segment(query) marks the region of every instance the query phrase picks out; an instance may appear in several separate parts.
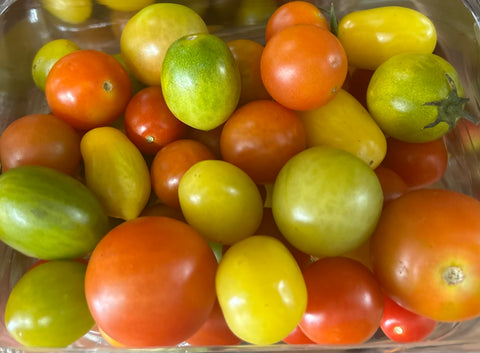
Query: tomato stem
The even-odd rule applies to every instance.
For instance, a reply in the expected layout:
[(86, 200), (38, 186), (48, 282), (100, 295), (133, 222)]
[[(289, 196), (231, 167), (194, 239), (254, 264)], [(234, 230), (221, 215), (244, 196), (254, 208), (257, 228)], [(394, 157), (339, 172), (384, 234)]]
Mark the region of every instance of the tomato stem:
[(474, 117), (464, 110), (464, 106), (468, 101), (469, 99), (465, 97), (459, 97), (455, 83), (451, 77), (447, 74), (445, 74), (451, 89), (447, 97), (441, 100), (424, 103), (427, 106), (436, 106), (438, 110), (437, 119), (423, 128), (433, 128), (441, 122), (444, 122), (448, 124), (450, 129), (454, 128), (460, 118), (464, 118), (477, 125), (480, 121), (475, 117)]
[(443, 280), (449, 285), (456, 285), (462, 283), (465, 277), (462, 268), (457, 266), (448, 266), (444, 271), (442, 275)]

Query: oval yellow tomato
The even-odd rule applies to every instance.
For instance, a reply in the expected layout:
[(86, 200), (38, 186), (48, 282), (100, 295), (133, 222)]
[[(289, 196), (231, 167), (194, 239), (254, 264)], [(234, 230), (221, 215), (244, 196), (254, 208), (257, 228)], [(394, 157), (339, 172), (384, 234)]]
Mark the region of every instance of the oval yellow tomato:
[(88, 131), (81, 140), (81, 152), (84, 162), (86, 185), (99, 197), (109, 216), (126, 220), (136, 218), (145, 207), (150, 197), (151, 185), (149, 169), (142, 155), (135, 145), (120, 131), (112, 127), (99, 127)]
[(218, 300), (228, 326), (234, 334), (246, 342), (254, 344), (272, 344), (280, 341), (293, 331), (300, 321), (305, 311), (307, 300), (306, 286), (301, 272), (293, 256), (285, 246), (278, 240), (269, 236), (256, 235), (245, 239), (230, 247), (223, 256), (218, 268), (216, 278), (216, 288)]
[(145, 7), (154, 3), (154, 0), (97, 0), (97, 2), (108, 7), (113, 10), (120, 11), (136, 11), (140, 10)]
[(366, 109), (362, 105), (359, 101), (346, 91), (341, 89), (335, 97), (325, 105), (314, 110), (306, 111), (297, 113), (300, 117), (305, 127), (307, 134), (307, 142), (310, 147), (321, 145), (325, 145), (338, 148), (347, 151), (361, 159), (374, 169), (381, 163), (385, 156), (386, 152), (386, 140), (385, 135)]
[(91, 0), (42, 0), (42, 6), (49, 12), (54, 16), (63, 21), (70, 24), (79, 24), (87, 20), (90, 16), (92, 12), (93, 5)]
[(437, 40), (436, 28), (431, 20), (423, 14), (415, 10), (398, 6), (386, 6), (375, 8), (350, 12), (341, 19), (338, 26), (338, 37), (347, 54), (349, 65), (357, 68), (373, 70), (389, 58), (397, 54), (408, 52), (432, 53), (435, 48)]

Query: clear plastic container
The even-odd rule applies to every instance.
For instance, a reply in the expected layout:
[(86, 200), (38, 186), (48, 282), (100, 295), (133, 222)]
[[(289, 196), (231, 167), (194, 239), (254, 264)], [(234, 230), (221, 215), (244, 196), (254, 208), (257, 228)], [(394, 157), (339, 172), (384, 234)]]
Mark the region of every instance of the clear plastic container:
[[(119, 37), (122, 27), (131, 13), (112, 12), (94, 1), (91, 17), (79, 24), (69, 24), (57, 18), (44, 8), (40, 0), (3, 0), (0, 6), (0, 132), (13, 120), (27, 114), (49, 112), (43, 93), (35, 86), (31, 76), (31, 62), (37, 50), (44, 44), (54, 39), (63, 38), (71, 39), (84, 49), (99, 49), (111, 54), (119, 53)], [(438, 53), (452, 63), (459, 73), (469, 100), (467, 110), (480, 119), (480, 2), (476, 0), (333, 0), (338, 19), (349, 11), (387, 5), (398, 5), (417, 9), (429, 17), (435, 24), (438, 34)], [(236, 351), (261, 352), (288, 352), (347, 351), (392, 352), (397, 351), (420, 352), (467, 352), (480, 351), (480, 322), (473, 320), (460, 323), (440, 324), (432, 335), (424, 342), (412, 344), (396, 344), (378, 333), (367, 343), (357, 346), (323, 346), (317, 345), (291, 346), (284, 344), (265, 346), (244, 345), (229, 347), (158, 347), (154, 351), (182, 352), (191, 351), (232, 352)], [(227, 40), (235, 38), (249, 38), (263, 43), (266, 17), (273, 4), (277, 6), (286, 1), (261, 0), (251, 1), (229, 0), (175, 1), (192, 6), (203, 15), (212, 32)], [(35, 352), (124, 351), (109, 346), (95, 329), (69, 347), (61, 349), (25, 349), (11, 338), (5, 328), (3, 314), (8, 295), (18, 279), (34, 261), (0, 243), (0, 352), (15, 352), (20, 351)], [(476, 197), (480, 196), (480, 128), (469, 128), (462, 121), (446, 138), (450, 157), (448, 169), (444, 177), (436, 186), (456, 190)], [(330, 8), (330, 1), (312, 1), (319, 7)], [(252, 11), (248, 12), (244, 6), (248, 2)]]

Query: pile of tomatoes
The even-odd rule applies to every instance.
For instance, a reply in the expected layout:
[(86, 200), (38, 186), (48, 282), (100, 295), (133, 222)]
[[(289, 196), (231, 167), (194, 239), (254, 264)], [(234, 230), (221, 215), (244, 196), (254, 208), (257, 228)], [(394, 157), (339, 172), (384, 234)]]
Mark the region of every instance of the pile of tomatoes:
[[(285, 344), (362, 344), (380, 331), (396, 342), (414, 342), (428, 338), (439, 322), (466, 321), (480, 316), (480, 202), (470, 196), (435, 187), (447, 169), (448, 153), (443, 138), (463, 118), (477, 122), (463, 110), (466, 100), (457, 71), (436, 53), (435, 25), (419, 11), (401, 7), (382, 7), (348, 13), (338, 22), (307, 1), (291, 1), (279, 6), (267, 20), (264, 44), (242, 38), (226, 42), (210, 32), (200, 16), (182, 4), (154, 3), (137, 12), (125, 25), (120, 42), (121, 54), (114, 56), (95, 50), (84, 50), (64, 39), (47, 43), (34, 58), (32, 70), (36, 85), (43, 90), (51, 113), (23, 116), (9, 125), (0, 137), (2, 172), (0, 187), (6, 190), (0, 204), (2, 210), (15, 172), (19, 189), (31, 174), (18, 172), (35, 165), (54, 170), (86, 187), (101, 204), (110, 223), (107, 230), (82, 259), (64, 257), (60, 251), (46, 257), (34, 256), (42, 245), (16, 240), (7, 244), (41, 260), (21, 278), (10, 294), (5, 316), (7, 331), (24, 346), (68, 346), (95, 326), (109, 344), (120, 347), (148, 347), (189, 345)], [(48, 234), (48, 222), (61, 224), (60, 218), (33, 225)], [(44, 218), (42, 204), (29, 212)], [(141, 31), (146, 35), (141, 42), (131, 39)], [(42, 194), (57, 203), (55, 192)], [(64, 219), (74, 211), (65, 207)]]

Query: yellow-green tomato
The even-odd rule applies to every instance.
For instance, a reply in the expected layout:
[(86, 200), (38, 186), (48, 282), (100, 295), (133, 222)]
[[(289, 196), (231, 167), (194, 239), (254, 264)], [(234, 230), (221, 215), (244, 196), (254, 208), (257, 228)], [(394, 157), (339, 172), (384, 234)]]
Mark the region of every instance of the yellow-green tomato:
[(294, 247), (308, 254), (320, 257), (341, 255), (358, 247), (371, 235), (376, 226), (383, 207), (383, 194), (381, 185), (374, 171), (364, 162), (350, 153), (330, 146), (315, 146), (302, 151), (290, 159), (281, 169), (274, 184), (272, 199), (272, 212), (279, 230)]
[(409, 52), (432, 53), (436, 46), (437, 40), (437, 34), (433, 22), (423, 14), (413, 9), (397, 6), (386, 6), (375, 8), (350, 12), (341, 19), (338, 26), (338, 37), (347, 54), (349, 65), (358, 68), (373, 70), (389, 58), (400, 53)]
[(254, 234), (261, 222), (263, 215), (263, 200), (257, 186), (249, 176), (239, 168), (232, 164), (221, 160), (205, 160), (196, 163), (188, 169), (179, 182), (178, 191), (180, 206), (186, 221), (209, 241), (229, 245)]
[(332, 100), (325, 105), (317, 109), (298, 113), (305, 127), (307, 134), (307, 142), (309, 147), (320, 145), (326, 145), (344, 150), (353, 154), (361, 159), (374, 169), (381, 163), (385, 156), (386, 152), (386, 139), (384, 134), (376, 122), (358, 100), (342, 88)]
[(256, 235), (239, 242), (230, 247), (223, 256), (218, 268), (216, 278), (216, 288), (218, 300), (228, 326), (234, 334), (246, 342), (254, 344), (272, 344), (280, 341), (296, 328), (305, 311), (307, 302), (307, 295), (306, 286), (301, 272), (294, 258), (286, 247), (278, 240), (270, 236)]

